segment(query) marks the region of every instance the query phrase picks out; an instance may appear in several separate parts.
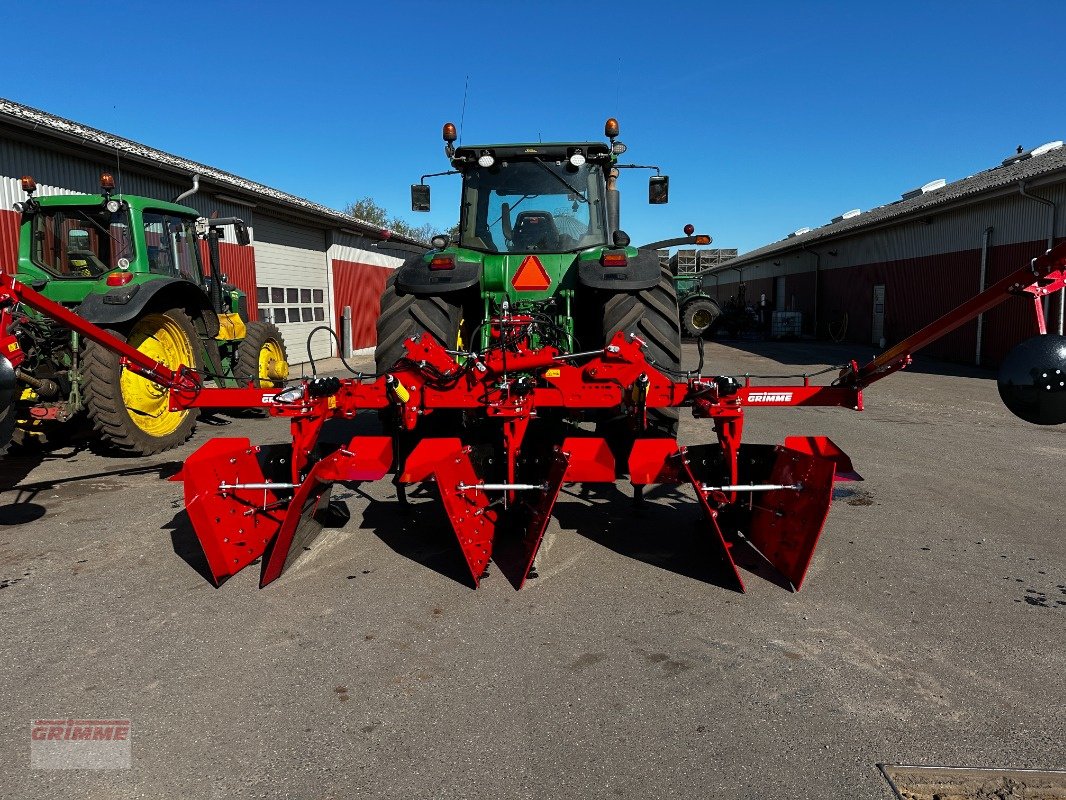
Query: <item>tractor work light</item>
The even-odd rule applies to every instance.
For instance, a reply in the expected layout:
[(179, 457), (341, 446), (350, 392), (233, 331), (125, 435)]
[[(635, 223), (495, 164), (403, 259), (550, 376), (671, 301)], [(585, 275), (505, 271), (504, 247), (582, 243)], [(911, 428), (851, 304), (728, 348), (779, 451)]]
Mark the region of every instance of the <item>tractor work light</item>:
[(448, 238), (443, 235), (437, 235), (431, 238), (431, 243), (434, 248), (440, 250), (446, 247), (448, 242)]
[(106, 209), (111, 213), (117, 213), (120, 208), (120, 203), (116, 200), (109, 200), (105, 205)]
[(302, 399), (304, 390), (303, 385), (297, 385), (274, 395), (273, 402), (280, 404), (289, 404), (294, 403)]
[(615, 141), (611, 145), (611, 150), (614, 155), (619, 155), (623, 154), (627, 151), (627, 147), (624, 143)]
[(439, 255), (432, 258), (429, 264), (429, 269), (434, 270), (450, 270), (455, 268), (455, 261), (454, 256), (449, 254), (450, 255)]
[(32, 176), (27, 175), (20, 178), (20, 186), (22, 191), (28, 194), (33, 194), (37, 189), (37, 184)]
[(582, 167), (586, 162), (586, 158), (581, 148), (573, 148), (569, 156), (568, 160), (571, 165), (575, 167)]
[(481, 150), (478, 159), (478, 165), (483, 168), (490, 168), (496, 162), (490, 151), (486, 150)]

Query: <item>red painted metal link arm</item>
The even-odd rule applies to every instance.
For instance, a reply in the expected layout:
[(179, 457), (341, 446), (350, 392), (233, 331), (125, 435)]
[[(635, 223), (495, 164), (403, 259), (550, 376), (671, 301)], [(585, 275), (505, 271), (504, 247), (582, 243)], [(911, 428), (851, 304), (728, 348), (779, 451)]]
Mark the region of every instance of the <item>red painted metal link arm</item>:
[(171, 390), (194, 393), (200, 390), (201, 383), (199, 377), (183, 365), (177, 370), (173, 370), (118, 339), (99, 327), (85, 320), (64, 306), (51, 300), (10, 276), (0, 276), (0, 309), (20, 302), (44, 314), (85, 337), (119, 354), (130, 370)]
[[(1039, 298), (1066, 287), (1066, 241), (1051, 249), (1044, 255), (1033, 260), (1030, 266), (1019, 269), (908, 337), (858, 370), (844, 373), (837, 383), (862, 388), (907, 366), (914, 353), (1020, 292), (1032, 293), (1035, 302), (1039, 303)], [(1044, 333), (1042, 315), (1038, 310), (1038, 326)]]

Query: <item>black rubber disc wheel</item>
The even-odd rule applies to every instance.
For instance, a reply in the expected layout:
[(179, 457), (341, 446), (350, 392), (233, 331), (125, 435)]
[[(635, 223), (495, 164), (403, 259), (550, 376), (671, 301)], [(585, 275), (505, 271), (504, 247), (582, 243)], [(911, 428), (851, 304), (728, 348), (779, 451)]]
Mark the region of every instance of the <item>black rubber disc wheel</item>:
[(698, 297), (687, 301), (682, 307), (680, 317), (682, 329), (685, 334), (693, 338), (702, 337), (711, 327), (721, 312), (717, 304), (709, 298)]
[(0, 457), (6, 454), (11, 447), (15, 428), (15, 420), (16, 414), (14, 404), (8, 404), (6, 408), (0, 408)]
[[(123, 368), (117, 354), (89, 340), (84, 348), (81, 368), (82, 388), (87, 414), (95, 429), (108, 444), (131, 454), (149, 455), (176, 447), (190, 439), (198, 417), (198, 410), (169, 411), (169, 392), (158, 385)], [(109, 332), (174, 370), (182, 364), (198, 369), (199, 337), (188, 315), (181, 308), (145, 314), (124, 332)]]
[[(663, 268), (657, 285), (644, 290), (609, 295), (603, 304), (602, 330), (603, 342), (607, 342), (619, 331), (638, 336), (646, 345), (645, 356), (668, 375), (679, 372), (681, 357), (681, 335), (679, 323), (676, 290), (670, 271)], [(635, 430), (628, 418), (621, 416), (601, 422), (596, 428), (609, 442), (615, 454), (620, 470), (624, 470), (633, 441), (637, 438), (676, 438), (679, 415), (678, 408), (661, 409), (647, 409), (648, 427), (641, 431)]]
[(233, 371), (235, 378), (244, 386), (250, 382), (257, 388), (283, 388), (289, 372), (287, 352), (281, 332), (274, 324), (261, 321), (253, 321), (246, 324), (247, 333), (237, 349), (237, 361)]

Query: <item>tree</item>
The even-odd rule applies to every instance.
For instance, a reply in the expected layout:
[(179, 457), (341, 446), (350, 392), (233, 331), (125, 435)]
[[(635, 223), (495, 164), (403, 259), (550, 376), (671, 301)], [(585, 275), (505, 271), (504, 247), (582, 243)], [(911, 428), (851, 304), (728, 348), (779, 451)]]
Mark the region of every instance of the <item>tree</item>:
[(416, 227), (395, 216), (390, 217), (387, 211), (375, 202), (372, 197), (366, 196), (351, 203), (345, 207), (344, 212), (374, 225), (389, 229), (404, 236), (421, 241), (426, 242), (439, 233), (450, 233), (438, 231), (429, 223)]

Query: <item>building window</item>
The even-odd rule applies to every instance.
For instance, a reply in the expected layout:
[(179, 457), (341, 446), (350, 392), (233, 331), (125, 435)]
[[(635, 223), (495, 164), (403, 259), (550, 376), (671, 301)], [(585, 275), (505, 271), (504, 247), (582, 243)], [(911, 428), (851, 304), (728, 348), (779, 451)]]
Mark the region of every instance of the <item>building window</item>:
[(269, 287), (258, 286), (257, 291), (260, 318), (278, 324), (287, 324), (313, 322), (322, 322), (326, 319), (325, 310), (325, 293), (323, 289), (296, 287)]

